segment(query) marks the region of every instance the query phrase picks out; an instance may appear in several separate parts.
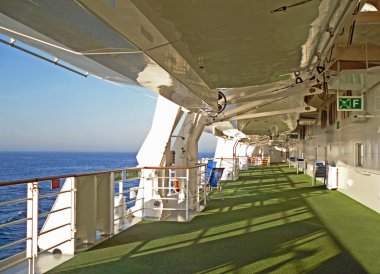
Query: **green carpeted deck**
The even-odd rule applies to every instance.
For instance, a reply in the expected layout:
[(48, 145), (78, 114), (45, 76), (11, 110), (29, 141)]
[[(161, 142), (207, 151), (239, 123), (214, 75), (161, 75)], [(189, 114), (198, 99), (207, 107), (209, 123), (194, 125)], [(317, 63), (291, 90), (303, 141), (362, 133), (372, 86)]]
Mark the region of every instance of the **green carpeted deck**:
[(67, 273), (247, 273), (380, 273), (380, 215), (336, 191), (328, 191), (321, 186), (311, 187), (311, 177), (302, 174), (296, 175), (294, 169), (279, 165), (268, 167), (257, 167), (241, 173), (239, 181), (224, 183), (225, 200), (220, 200), (216, 194), (205, 210), (190, 223), (158, 222), (144, 221), (86, 252), (81, 253), (74, 258), (51, 271)]

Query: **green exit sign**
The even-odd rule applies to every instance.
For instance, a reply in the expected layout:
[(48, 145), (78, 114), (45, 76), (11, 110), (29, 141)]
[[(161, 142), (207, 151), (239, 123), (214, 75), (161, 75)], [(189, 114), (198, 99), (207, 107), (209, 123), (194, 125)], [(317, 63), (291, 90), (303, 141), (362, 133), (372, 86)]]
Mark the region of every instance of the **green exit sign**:
[(363, 110), (363, 99), (360, 95), (360, 97), (356, 96), (339, 96), (338, 99), (337, 103), (338, 105), (338, 111), (359, 111)]

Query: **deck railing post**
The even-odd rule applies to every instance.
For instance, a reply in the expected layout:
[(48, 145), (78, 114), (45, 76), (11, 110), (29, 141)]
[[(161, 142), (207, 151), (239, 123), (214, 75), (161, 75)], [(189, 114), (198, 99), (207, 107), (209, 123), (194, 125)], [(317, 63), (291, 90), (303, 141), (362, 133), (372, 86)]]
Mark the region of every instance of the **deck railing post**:
[(197, 180), (196, 183), (196, 193), (197, 209), (198, 213), (200, 210), (200, 187), (201, 177), (202, 167), (198, 167), (197, 170), (197, 175), (198, 175), (196, 179)]
[(77, 233), (76, 226), (76, 208), (76, 195), (77, 189), (76, 185), (77, 181), (75, 177), (73, 177), (71, 181), (71, 224), (71, 242), (73, 250), (74, 253), (75, 251), (75, 247), (76, 231)]
[(172, 174), (173, 170), (171, 169), (169, 169), (169, 173), (168, 175), (169, 179), (168, 186), (168, 193), (172, 193), (172, 181), (174, 186), (174, 177), (173, 179)]
[(109, 228), (109, 234), (112, 235), (114, 234), (114, 222), (115, 216), (114, 211), (114, 190), (115, 176), (115, 172), (111, 172), (110, 175), (110, 181), (109, 185), (110, 191), (109, 193), (110, 197), (110, 216), (109, 223), (110, 221)]
[(141, 171), (142, 176), (141, 176), (143, 181), (142, 188), (143, 192), (142, 190), (142, 218), (144, 221), (145, 215), (145, 185), (147, 181), (146, 180), (146, 170), (142, 169), (142, 173)]
[(207, 178), (206, 174), (207, 172), (207, 166), (202, 167), (204, 168), (203, 179), (204, 185), (203, 185), (204, 201), (203, 199), (204, 206), (207, 206), (207, 180), (206, 182)]
[(119, 214), (119, 228), (120, 230), (123, 229), (123, 225), (124, 225), (126, 221), (126, 217), (124, 213), (125, 207), (125, 200), (123, 194), (124, 188), (123, 190), (124, 179), (126, 176), (126, 174), (124, 170), (122, 173), (121, 179), (119, 182), (119, 191), (118, 195), (119, 201), (119, 208), (118, 206)]
[(28, 183), (27, 190), (27, 199), (28, 197), (27, 206), (27, 219), (28, 217), (27, 224), (27, 256), (29, 263), (29, 273), (35, 273), (35, 260), (38, 254), (38, 247), (37, 243), (38, 239), (38, 199), (39, 193), (38, 186), (38, 182)]
[(186, 182), (185, 186), (186, 190), (186, 221), (190, 220), (189, 219), (189, 170), (187, 167), (186, 172)]

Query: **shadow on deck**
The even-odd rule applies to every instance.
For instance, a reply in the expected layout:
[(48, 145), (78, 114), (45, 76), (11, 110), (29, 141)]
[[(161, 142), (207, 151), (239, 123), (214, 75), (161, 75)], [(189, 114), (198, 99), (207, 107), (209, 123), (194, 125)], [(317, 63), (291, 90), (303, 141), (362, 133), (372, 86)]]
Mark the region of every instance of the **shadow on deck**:
[(380, 269), (380, 261), (377, 256), (380, 252), (380, 215), (370, 210), (338, 192), (325, 190), (322, 186), (311, 188), (311, 177), (302, 174), (296, 175), (294, 169), (279, 165), (268, 167), (256, 167), (240, 173), (240, 181), (224, 183), (225, 200), (219, 199), (217, 194), (205, 210), (190, 223), (181, 223), (144, 221), (106, 241), (88, 251), (81, 253), (69, 261), (52, 270), (51, 272), (72, 273), (218, 273), (230, 272), (237, 273), (266, 273), (270, 272), (287, 273), (378, 273)]

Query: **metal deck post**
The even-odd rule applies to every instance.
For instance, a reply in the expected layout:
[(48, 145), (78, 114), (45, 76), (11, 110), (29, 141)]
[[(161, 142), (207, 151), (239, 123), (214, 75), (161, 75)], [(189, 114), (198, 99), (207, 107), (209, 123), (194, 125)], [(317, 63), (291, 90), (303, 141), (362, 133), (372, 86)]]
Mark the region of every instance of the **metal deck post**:
[(73, 177), (71, 181), (71, 240), (73, 253), (74, 251), (75, 253), (76, 235), (76, 192), (77, 191), (76, 182), (77, 182), (75, 177)]
[(29, 263), (29, 268), (28, 272), (31, 274), (35, 274), (35, 260), (38, 254), (38, 199), (39, 193), (38, 186), (38, 182), (28, 183), (27, 190), (27, 199), (28, 197), (27, 206), (27, 239), (28, 237), (27, 244), (27, 256)]
[(186, 221), (190, 220), (189, 219), (189, 169), (186, 169), (186, 186), (185, 184), (186, 190)]
[(114, 200), (114, 188), (115, 178), (115, 174), (116, 173), (112, 172), (110, 174), (110, 181), (109, 185), (110, 189), (110, 221), (109, 231), (110, 235), (113, 235), (114, 233), (114, 221), (115, 217)]

